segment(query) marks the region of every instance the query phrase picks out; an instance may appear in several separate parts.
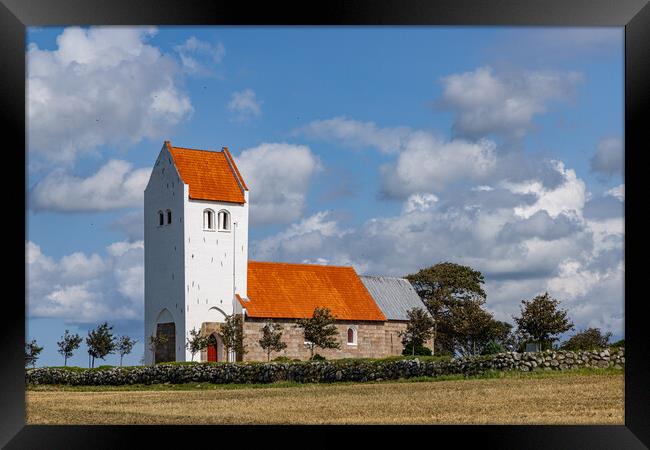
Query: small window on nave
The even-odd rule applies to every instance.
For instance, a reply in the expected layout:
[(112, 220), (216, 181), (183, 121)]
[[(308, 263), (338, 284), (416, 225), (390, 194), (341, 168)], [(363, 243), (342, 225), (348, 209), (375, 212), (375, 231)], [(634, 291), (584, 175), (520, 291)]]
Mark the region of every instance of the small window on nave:
[(357, 342), (356, 329), (352, 327), (349, 327), (347, 331), (347, 344), (350, 345), (356, 345)]

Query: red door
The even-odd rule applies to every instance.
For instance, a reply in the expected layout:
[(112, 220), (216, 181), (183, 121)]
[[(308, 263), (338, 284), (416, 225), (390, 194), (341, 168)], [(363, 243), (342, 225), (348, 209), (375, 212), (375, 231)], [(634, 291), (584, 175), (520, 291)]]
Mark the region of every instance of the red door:
[(217, 350), (216, 345), (217, 344), (208, 346), (207, 351), (207, 356), (208, 362), (217, 362)]

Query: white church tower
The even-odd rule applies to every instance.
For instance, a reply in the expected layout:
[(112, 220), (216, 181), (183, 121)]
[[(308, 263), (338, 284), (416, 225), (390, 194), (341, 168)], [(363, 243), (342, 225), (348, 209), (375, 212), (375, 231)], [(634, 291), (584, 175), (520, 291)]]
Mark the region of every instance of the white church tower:
[[(150, 364), (154, 357), (149, 345), (149, 336), (164, 335), (169, 339), (156, 350), (155, 361), (189, 361), (192, 355), (185, 347), (186, 339), (193, 328), (199, 330), (207, 324), (223, 323), (226, 315), (242, 312), (236, 296), (247, 298), (249, 192), (227, 148), (217, 151), (211, 151), (173, 147), (170, 141), (165, 141), (153, 168), (144, 196), (145, 288), (145, 363)], [(224, 360), (222, 347), (218, 346), (210, 349), (203, 357), (212, 360)]]

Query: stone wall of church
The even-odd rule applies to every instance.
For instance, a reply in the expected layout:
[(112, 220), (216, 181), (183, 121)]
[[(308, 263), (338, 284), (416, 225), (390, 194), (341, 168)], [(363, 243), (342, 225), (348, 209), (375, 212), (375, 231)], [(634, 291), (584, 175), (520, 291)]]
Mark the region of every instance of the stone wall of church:
[[(406, 328), (406, 322), (352, 322), (342, 321), (336, 323), (339, 333), (340, 349), (324, 349), (316, 348), (314, 352), (328, 359), (349, 358), (380, 358), (401, 354), (403, 347), (398, 333)], [(307, 360), (310, 356), (309, 346), (305, 345), (303, 331), (296, 324), (296, 320), (282, 319), (261, 319), (246, 318), (244, 325), (244, 338), (247, 352), (244, 356), (244, 361), (267, 361), (267, 355), (258, 342), (262, 336), (262, 329), (267, 322), (278, 323), (284, 327), (282, 341), (287, 344), (287, 348), (279, 352), (271, 352), (271, 359), (282, 356), (294, 359)], [(356, 344), (347, 344), (347, 334), (350, 327), (356, 330)]]

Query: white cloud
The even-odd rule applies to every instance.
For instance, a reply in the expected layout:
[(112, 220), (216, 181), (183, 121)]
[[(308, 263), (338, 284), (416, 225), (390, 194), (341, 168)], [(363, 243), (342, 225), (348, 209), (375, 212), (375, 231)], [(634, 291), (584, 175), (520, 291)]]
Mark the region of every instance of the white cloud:
[(624, 201), (625, 195), (625, 186), (626, 185), (622, 184), (618, 186), (617, 186), (606, 191), (606, 195), (608, 195), (616, 198), (621, 201)]
[(459, 180), (480, 180), (486, 178), (496, 168), (496, 147), (493, 142), (486, 140), (481, 140), (475, 143), (459, 139), (444, 141), (426, 132), (416, 132), (411, 135), (404, 149), (399, 155), (396, 162), (384, 165), (382, 169), (382, 187), (385, 194), (391, 197), (403, 197), (413, 193), (430, 192), (437, 192), (443, 189), (446, 185)]
[(379, 128), (374, 122), (362, 122), (342, 117), (336, 117), (331, 119), (314, 121), (302, 128), (294, 130), (294, 134), (336, 143), (353, 148), (371, 147), (388, 154), (397, 153), (397, 160), (382, 166), (382, 193), (388, 197), (405, 198), (412, 194), (432, 193), (444, 189), (448, 184), (461, 180), (482, 180), (496, 169), (496, 146), (494, 142), (484, 139), (474, 142), (462, 139), (447, 141), (427, 131), (413, 130), (407, 127)]
[(178, 53), (182, 63), (183, 69), (187, 72), (194, 75), (206, 76), (212, 74), (212, 66), (221, 62), (225, 55), (225, 46), (220, 42), (213, 44), (199, 40), (194, 35), (186, 40), (183, 44), (174, 46), (174, 50)]
[(31, 208), (35, 210), (44, 210), (70, 212), (99, 211), (132, 207), (143, 207), (143, 193), (151, 172), (151, 168), (134, 169), (131, 163), (121, 160), (110, 160), (93, 175), (86, 178), (72, 176), (62, 171), (55, 171), (50, 173), (33, 187), (30, 198)]
[(40, 247), (35, 243), (26, 241), (27, 281), (26, 299), (29, 317), (59, 318), (71, 323), (88, 323), (106, 320), (137, 320), (142, 319), (144, 287), (144, 261), (143, 242), (117, 242), (107, 248), (107, 255), (103, 258), (96, 254), (88, 255), (78, 252), (63, 256), (58, 261), (42, 253)]
[(599, 141), (596, 153), (591, 160), (591, 167), (592, 171), (601, 173), (609, 176), (618, 175), (623, 176), (624, 156), (624, 151), (622, 139), (617, 138), (604, 138)]
[(260, 116), (262, 112), (261, 107), (261, 101), (257, 100), (255, 92), (251, 89), (246, 89), (239, 92), (233, 92), (231, 95), (231, 99), (227, 105), (229, 110), (235, 113), (235, 119), (239, 121), (243, 121), (253, 116)]
[(308, 146), (283, 143), (263, 143), (256, 147), (245, 150), (235, 159), (238, 167), (250, 190), (250, 203), (251, 225), (259, 225), (275, 223), (288, 223), (298, 219), (301, 215), (305, 207), (305, 200), (312, 176), (322, 169), (318, 157), (311, 152)]
[(394, 153), (403, 150), (412, 131), (409, 127), (380, 128), (373, 122), (361, 122), (341, 116), (323, 120), (316, 120), (301, 128), (294, 131), (294, 134), (303, 135), (315, 139), (333, 142), (356, 148), (370, 147), (379, 149), (382, 153)]
[(573, 94), (576, 85), (582, 78), (580, 74), (573, 72), (568, 73), (535, 71), (506, 74), (496, 77), (491, 67), (480, 67), (473, 71), (450, 75), (442, 79), (443, 89), (442, 104), (456, 112), (454, 131), (461, 136), (479, 137), (494, 133), (501, 134), (507, 137), (521, 138), (532, 128), (534, 116), (546, 112), (548, 103), (553, 100), (565, 100)]
[(471, 266), (485, 274), (488, 297), (487, 307), (501, 320), (512, 322), (512, 314), (518, 314), (520, 301), (548, 291), (563, 303), (578, 327), (599, 326), (605, 331), (622, 334), (623, 299), (622, 262), (622, 218), (609, 218), (603, 221), (583, 220), (581, 213), (587, 194), (584, 189), (584, 182), (560, 162), (552, 166), (560, 178), (553, 188), (546, 187), (541, 180), (532, 179), (520, 185), (510, 184), (506, 189), (497, 182), (492, 189), (475, 189), (470, 185), (434, 198), (433, 194), (415, 193), (406, 198), (398, 215), (371, 218), (359, 226), (347, 228), (329, 213), (321, 212), (289, 226), (283, 231), (251, 243), (251, 258), (272, 261), (285, 261), (354, 266), (359, 273), (402, 276), (442, 261), (451, 261)]
[(422, 194), (411, 194), (408, 198), (404, 203), (403, 208), (403, 213), (407, 214), (416, 211), (425, 211), (429, 209), (439, 200), (438, 197), (433, 194), (427, 193)]
[(27, 89), (28, 141), (30, 153), (51, 162), (71, 164), (82, 155), (96, 152), (98, 147), (105, 145), (129, 146), (145, 138), (158, 139), (169, 133), (170, 128), (187, 119), (193, 111), (189, 97), (183, 92), (178, 79), (180, 68), (174, 59), (164, 54), (156, 47), (145, 42), (157, 31), (153, 28), (131, 27), (91, 27), (87, 29), (68, 27), (57, 38), (57, 48), (53, 50), (42, 49), (31, 43), (27, 52)]
[[(323, 211), (303, 219), (296, 223), (291, 224), (286, 230), (261, 240), (252, 243), (253, 248), (251, 252), (253, 259), (283, 261), (280, 255), (285, 253), (293, 255), (299, 254), (313, 250), (317, 251), (321, 247), (324, 238), (345, 236), (346, 231), (339, 228), (337, 222), (331, 218), (331, 213)], [(277, 257), (281, 259), (272, 259)]]
[(570, 169), (565, 169), (564, 164), (560, 161), (550, 161), (555, 170), (563, 176), (564, 182), (552, 189), (544, 188), (542, 182), (536, 180), (520, 183), (515, 183), (503, 182), (502, 185), (515, 193), (524, 194), (533, 194), (537, 199), (534, 204), (515, 208), (515, 214), (526, 219), (530, 217), (539, 211), (546, 211), (553, 219), (562, 213), (580, 218), (582, 218), (582, 212), (587, 198), (585, 182), (578, 178), (574, 170)]

